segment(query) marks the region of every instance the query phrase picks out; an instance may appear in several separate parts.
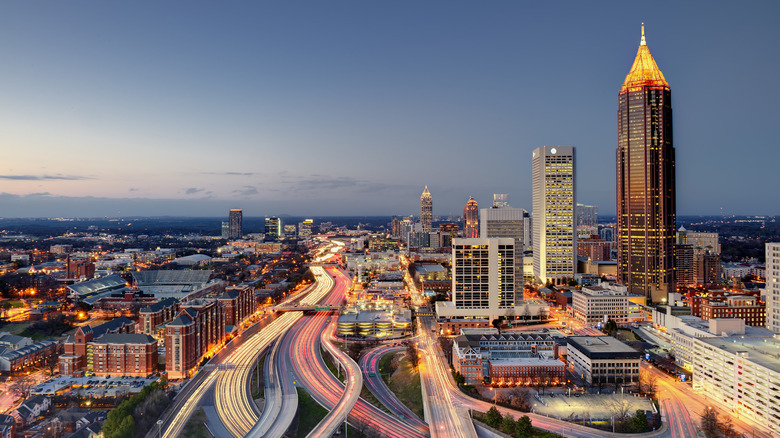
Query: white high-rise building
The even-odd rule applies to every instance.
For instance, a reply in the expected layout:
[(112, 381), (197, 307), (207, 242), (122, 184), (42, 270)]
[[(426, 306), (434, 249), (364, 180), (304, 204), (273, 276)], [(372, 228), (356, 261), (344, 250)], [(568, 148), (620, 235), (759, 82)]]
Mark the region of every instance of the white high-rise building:
[(780, 334), (780, 243), (766, 243), (765, 249), (766, 261), (765, 265), (766, 269), (765, 297), (766, 303), (766, 327), (775, 333)]
[(543, 283), (549, 281), (555, 284), (562, 284), (568, 279), (572, 279), (576, 271), (576, 223), (575, 148), (571, 146), (544, 146), (533, 150), (532, 167), (533, 193), (533, 224), (534, 276)]
[(439, 318), (464, 318), (493, 320), (502, 316), (512, 319), (525, 313), (536, 315), (542, 312), (546, 313), (548, 306), (540, 301), (526, 301), (518, 300), (515, 293), (515, 275), (522, 275), (515, 272), (514, 262), (515, 238), (456, 238), (452, 244), (452, 301), (436, 301), (436, 313)]

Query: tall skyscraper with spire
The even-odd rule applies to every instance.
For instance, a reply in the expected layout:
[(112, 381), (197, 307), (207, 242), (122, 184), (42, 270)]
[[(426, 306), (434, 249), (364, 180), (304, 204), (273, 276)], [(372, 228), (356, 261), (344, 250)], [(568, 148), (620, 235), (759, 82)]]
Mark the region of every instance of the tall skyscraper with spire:
[(475, 238), (479, 237), (479, 209), (477, 201), (472, 197), (470, 197), (463, 210), (464, 224), (463, 237), (468, 238)]
[(667, 297), (667, 293), (675, 291), (674, 266), (674, 251), (676, 224), (675, 153), (673, 148), (671, 94), (669, 86), (653, 58), (645, 41), (643, 23), (641, 42), (634, 62), (620, 90), (618, 116), (618, 145), (616, 153), (617, 188), (617, 221), (616, 240), (618, 251), (618, 277), (631, 293), (642, 294), (654, 302), (659, 302)]
[(432, 210), (432, 196), (429, 191), (427, 185), (426, 185), (420, 199), (420, 220), (423, 232), (428, 232), (432, 231), (432, 223), (433, 219)]

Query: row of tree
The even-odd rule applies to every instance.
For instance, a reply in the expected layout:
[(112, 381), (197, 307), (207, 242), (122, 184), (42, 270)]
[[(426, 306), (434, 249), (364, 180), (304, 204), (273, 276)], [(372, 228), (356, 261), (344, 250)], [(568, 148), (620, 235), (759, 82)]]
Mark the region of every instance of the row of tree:
[(509, 413), (504, 416), (502, 416), (495, 406), (490, 408), (487, 413), (483, 414), (482, 418), (486, 424), (507, 434), (519, 438), (530, 437), (534, 435), (534, 429), (531, 421), (529, 417), (525, 415), (516, 419)]
[(146, 386), (137, 394), (121, 403), (114, 410), (110, 411), (106, 420), (103, 425), (103, 433), (106, 438), (129, 438), (142, 436), (154, 427), (156, 420), (171, 403), (173, 397), (166, 390), (167, 383), (164, 379)]

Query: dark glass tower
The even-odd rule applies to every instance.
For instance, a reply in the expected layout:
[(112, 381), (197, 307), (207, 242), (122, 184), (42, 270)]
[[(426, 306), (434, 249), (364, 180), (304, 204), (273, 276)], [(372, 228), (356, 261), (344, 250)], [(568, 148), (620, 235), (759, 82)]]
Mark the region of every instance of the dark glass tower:
[(642, 24), (642, 38), (636, 57), (619, 93), (617, 166), (617, 218), (618, 278), (632, 293), (644, 295), (653, 302), (661, 302), (667, 297), (667, 293), (675, 291), (674, 268), (674, 252), (676, 221), (675, 188), (675, 156), (672, 137), (672, 122), (671, 91), (662, 73), (657, 66), (646, 44)]
[(229, 212), (229, 224), (228, 239), (240, 239), (242, 236), (242, 209), (231, 209)]

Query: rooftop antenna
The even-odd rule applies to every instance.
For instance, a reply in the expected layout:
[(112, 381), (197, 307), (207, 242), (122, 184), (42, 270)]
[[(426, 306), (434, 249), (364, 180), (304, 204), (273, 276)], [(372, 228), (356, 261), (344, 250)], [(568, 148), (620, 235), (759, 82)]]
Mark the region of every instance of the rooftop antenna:
[(645, 33), (644, 27), (644, 23), (642, 21), (641, 30), (641, 38), (640, 45), (642, 46), (646, 46)]

